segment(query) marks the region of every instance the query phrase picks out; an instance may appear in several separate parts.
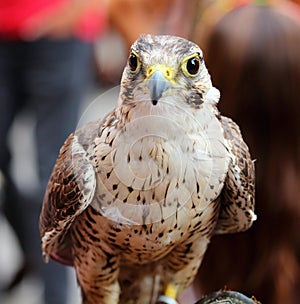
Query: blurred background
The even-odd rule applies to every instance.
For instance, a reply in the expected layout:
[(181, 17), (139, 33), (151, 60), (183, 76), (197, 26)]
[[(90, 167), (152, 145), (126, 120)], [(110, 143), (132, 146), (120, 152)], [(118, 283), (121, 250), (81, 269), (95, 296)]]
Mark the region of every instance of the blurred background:
[(249, 296), (253, 295), (263, 303), (282, 304), (295, 304), (300, 302), (300, 75), (300, 1), (282, 0), (265, 1), (221, 0), (24, 0), (0, 0), (0, 229), (0, 302), (4, 304), (75, 304), (81, 302), (73, 269), (53, 262), (43, 264), (38, 228), (38, 219), (47, 182), (59, 150), (65, 139), (79, 124), (90, 119), (102, 118), (116, 103), (119, 82), (130, 46), (141, 33), (166, 34), (178, 35), (194, 41), (203, 49), (206, 63), (214, 85), (222, 92), (219, 107), (221, 114), (233, 118), (238, 124), (256, 162), (256, 211), (258, 219), (250, 230), (240, 234), (220, 236), (213, 238), (194, 284), (185, 294), (182, 303), (191, 303), (203, 295), (225, 287), (242, 292)]

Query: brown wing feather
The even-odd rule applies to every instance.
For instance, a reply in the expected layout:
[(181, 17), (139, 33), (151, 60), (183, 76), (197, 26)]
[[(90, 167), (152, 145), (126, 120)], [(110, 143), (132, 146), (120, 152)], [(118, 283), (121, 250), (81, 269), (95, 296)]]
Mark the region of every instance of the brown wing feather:
[(83, 212), (91, 202), (95, 193), (96, 182), (94, 169), (88, 158), (86, 150), (96, 135), (100, 124), (95, 122), (87, 125), (73, 133), (68, 137), (61, 149), (48, 184), (44, 198), (43, 206), (40, 218), (40, 231), (42, 239), (42, 248), (46, 259), (50, 256), (55, 259), (67, 264), (72, 264), (72, 259), (68, 241), (68, 229), (79, 214)]
[(229, 169), (225, 181), (224, 187), (221, 194), (221, 205), (220, 214), (217, 225), (215, 229), (215, 234), (232, 233), (246, 230), (251, 226), (256, 217), (254, 213), (254, 200), (255, 178), (254, 163), (251, 158), (248, 148), (242, 137), (239, 127), (229, 118), (221, 116), (221, 121), (224, 131), (225, 138), (228, 140), (231, 151)]

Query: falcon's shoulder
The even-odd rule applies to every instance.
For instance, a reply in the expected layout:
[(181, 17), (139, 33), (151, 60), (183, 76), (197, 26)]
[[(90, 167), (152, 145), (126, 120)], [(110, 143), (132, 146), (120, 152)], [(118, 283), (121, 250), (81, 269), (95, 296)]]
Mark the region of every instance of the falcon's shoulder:
[(95, 192), (96, 184), (95, 172), (92, 164), (89, 160), (87, 151), (93, 140), (97, 135), (101, 122), (94, 122), (86, 125), (70, 135), (66, 140), (60, 151), (47, 186), (40, 218), (40, 231), (42, 239), (42, 246), (43, 252), (46, 257), (56, 255), (60, 256), (59, 252), (64, 250), (65, 244), (64, 239), (70, 226), (76, 217), (82, 213), (92, 201)]
[(255, 172), (254, 162), (251, 158), (249, 150), (247, 145), (244, 141), (238, 125), (229, 118), (221, 116), (221, 123), (224, 131), (224, 135), (228, 143), (230, 155), (230, 161), (228, 170), (223, 189), (221, 193), (221, 206), (219, 218), (215, 230), (215, 234), (230, 233), (247, 230), (252, 224), (256, 217), (254, 213)]

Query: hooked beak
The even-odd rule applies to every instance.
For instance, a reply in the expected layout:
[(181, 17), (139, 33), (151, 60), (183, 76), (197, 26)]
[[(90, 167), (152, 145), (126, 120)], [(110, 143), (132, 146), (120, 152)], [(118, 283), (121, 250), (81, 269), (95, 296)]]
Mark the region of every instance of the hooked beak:
[(160, 65), (152, 67), (150, 67), (147, 71), (147, 77), (146, 79), (150, 94), (151, 100), (153, 105), (156, 105), (163, 94), (171, 85), (172, 79), (172, 72), (170, 68)]

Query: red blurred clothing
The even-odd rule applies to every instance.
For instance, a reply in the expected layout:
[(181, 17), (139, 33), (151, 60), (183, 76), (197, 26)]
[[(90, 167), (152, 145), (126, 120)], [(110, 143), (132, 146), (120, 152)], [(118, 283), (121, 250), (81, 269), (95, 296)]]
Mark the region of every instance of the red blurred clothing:
[[(74, 0), (0, 0), (0, 37), (9, 40), (21, 39), (25, 36), (29, 26), (32, 26), (31, 21), (42, 20), (55, 13), (64, 7), (74, 5)], [(84, 40), (91, 41), (104, 30), (106, 23), (106, 9), (104, 5), (96, 9), (93, 6), (89, 7), (86, 4), (75, 23), (74, 21), (73, 35)]]

